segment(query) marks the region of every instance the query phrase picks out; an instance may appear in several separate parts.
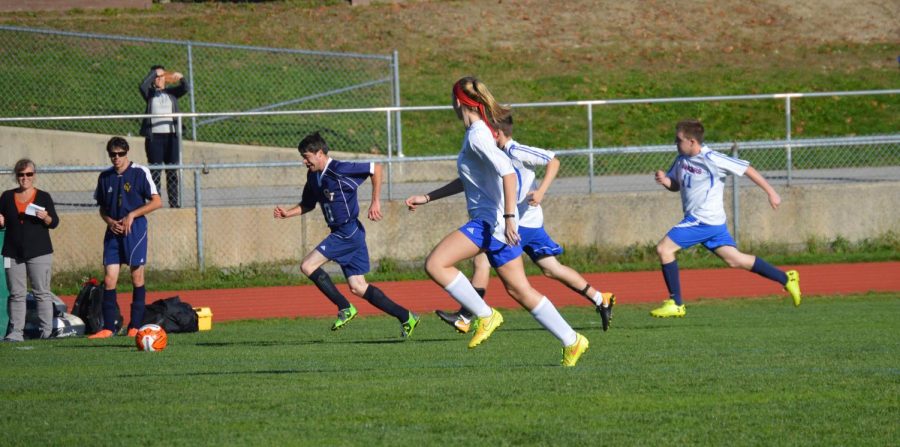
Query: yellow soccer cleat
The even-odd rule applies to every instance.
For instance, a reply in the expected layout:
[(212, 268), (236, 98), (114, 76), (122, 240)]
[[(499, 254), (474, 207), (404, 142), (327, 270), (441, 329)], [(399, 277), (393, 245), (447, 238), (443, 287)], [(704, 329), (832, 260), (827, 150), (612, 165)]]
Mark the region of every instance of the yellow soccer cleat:
[(471, 349), (476, 347), (483, 342), (488, 339), (495, 330), (500, 327), (504, 321), (503, 317), (497, 309), (492, 309), (492, 313), (490, 316), (483, 318), (479, 318), (476, 320), (477, 328), (473, 337), (467, 346)]
[(799, 272), (795, 270), (791, 270), (786, 272), (788, 280), (784, 287), (784, 290), (790, 293), (795, 307), (799, 307), (801, 303), (801, 292), (799, 282)]
[(563, 358), (561, 364), (565, 367), (574, 367), (580, 358), (589, 348), (589, 342), (587, 338), (580, 334), (576, 333), (576, 341), (571, 346), (563, 347)]
[(676, 305), (674, 299), (666, 299), (661, 307), (654, 309), (650, 312), (651, 316), (659, 318), (678, 317), (684, 317), (686, 313), (685, 306), (683, 305)]

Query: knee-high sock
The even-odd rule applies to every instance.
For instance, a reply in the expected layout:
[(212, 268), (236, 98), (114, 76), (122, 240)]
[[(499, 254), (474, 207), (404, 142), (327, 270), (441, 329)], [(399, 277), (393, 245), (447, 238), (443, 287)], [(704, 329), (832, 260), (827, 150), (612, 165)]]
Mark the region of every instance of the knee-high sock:
[(351, 306), (349, 302), (338, 290), (332, 281), (329, 275), (320, 268), (318, 268), (313, 273), (308, 276), (323, 294), (340, 309), (345, 309)]
[[(470, 312), (464, 307), (460, 307), (458, 312), (463, 319), (467, 322), (474, 318), (474, 314)], [(486, 294), (486, 288), (475, 287), (474, 289), (479, 296), (483, 299)]]
[(396, 318), (402, 322), (406, 322), (409, 318), (409, 311), (393, 301), (383, 293), (383, 291), (373, 285), (370, 284), (362, 297), (374, 306), (386, 313)]
[(577, 334), (561, 315), (549, 299), (544, 296), (538, 304), (531, 312), (535, 319), (545, 328), (552, 333), (555, 337), (559, 339), (563, 346), (570, 346), (576, 342)]
[(682, 305), (682, 300), (678, 265), (677, 260), (670, 263), (662, 265), (662, 271), (669, 294), (670, 298), (674, 300), (677, 305)]
[(751, 271), (773, 281), (779, 282), (782, 286), (787, 283), (787, 277), (786, 273), (770, 264), (761, 258), (757, 256)]
[(140, 328), (143, 324), (145, 309), (145, 302), (146, 290), (144, 285), (139, 287), (134, 287), (133, 293), (133, 297), (131, 305), (131, 321), (129, 325), (130, 328)]
[(103, 328), (115, 332), (116, 330), (115, 325), (115, 321), (117, 317), (116, 312), (116, 306), (117, 296), (116, 289), (109, 290), (105, 289), (104, 288), (102, 304), (102, 311), (104, 320), (103, 324)]
[(457, 277), (448, 284), (445, 289), (462, 307), (480, 318), (489, 317), (493, 311), (479, 295), (469, 281), (462, 272), (458, 272)]

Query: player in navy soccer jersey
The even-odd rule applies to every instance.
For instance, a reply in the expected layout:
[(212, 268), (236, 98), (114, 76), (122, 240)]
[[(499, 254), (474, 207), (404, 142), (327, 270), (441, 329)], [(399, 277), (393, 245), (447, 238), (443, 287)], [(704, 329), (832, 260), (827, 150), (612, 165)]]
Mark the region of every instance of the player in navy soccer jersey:
[(685, 307), (682, 302), (679, 273), (675, 255), (678, 250), (701, 244), (725, 261), (730, 267), (746, 269), (783, 285), (792, 297), (795, 306), (799, 306), (801, 302), (798, 271), (793, 270), (785, 272), (773, 266), (762, 259), (739, 251), (727, 228), (723, 201), (725, 176), (729, 173), (740, 176), (745, 175), (767, 193), (770, 206), (776, 210), (781, 202), (781, 198), (760, 173), (750, 166), (748, 162), (716, 152), (703, 145), (704, 127), (698, 120), (687, 120), (677, 123), (675, 141), (679, 154), (667, 172), (657, 171), (655, 175), (656, 182), (671, 191), (680, 191), (684, 214), (683, 220), (672, 228), (656, 247), (662, 266), (662, 272), (670, 297), (658, 308), (651, 311), (653, 317), (684, 317)]
[(307, 179), (300, 203), (288, 210), (279, 206), (274, 209), (274, 218), (281, 219), (301, 215), (313, 210), (319, 204), (331, 233), (301, 261), (301, 269), (338, 309), (337, 319), (332, 326), (332, 330), (340, 329), (356, 316), (357, 310), (335, 287), (330, 276), (320, 267), (330, 260), (340, 265), (352, 293), (365, 299), (382, 311), (397, 318), (401, 324), (401, 336), (405, 338), (411, 335), (419, 321), (419, 317), (391, 300), (378, 288), (367, 283), (364, 276), (369, 270), (369, 257), (365, 237), (365, 229), (358, 219), (359, 211), (357, 189), (367, 178), (372, 177), (372, 199), (368, 212), (368, 219), (375, 221), (381, 220), (380, 192), (382, 173), (381, 166), (374, 163), (347, 162), (335, 160), (328, 156), (328, 147), (324, 139), (316, 132), (305, 137), (299, 144), (298, 148), (308, 169)]
[(587, 338), (575, 332), (560, 314), (550, 300), (531, 286), (524, 272), (517, 218), (517, 176), (509, 158), (497, 149), (493, 127), (496, 122), (509, 114), (509, 109), (500, 105), (483, 83), (473, 77), (464, 77), (454, 84), (451, 98), (455, 113), (467, 129), (457, 161), (459, 178), (427, 194), (408, 197), (406, 203), (411, 211), (418, 206), (461, 191), (465, 191), (469, 222), (446, 236), (432, 251), (426, 260), (426, 270), (430, 277), (478, 319), (478, 326), (468, 348), (474, 348), (486, 340), (504, 321), (499, 311), (488, 306), (469, 281), (455, 266), (457, 262), (471, 258), (483, 252), (502, 280), (510, 296), (531, 312), (534, 318), (562, 343), (563, 366), (574, 366), (589, 346)]
[(105, 146), (113, 166), (102, 172), (99, 176), (94, 198), (99, 206), (99, 214), (107, 226), (104, 238), (103, 260), (105, 273), (102, 307), (105, 328), (88, 338), (106, 338), (114, 336), (116, 312), (116, 287), (121, 264), (128, 265), (131, 271), (133, 294), (128, 336), (133, 337), (143, 322), (145, 302), (144, 266), (147, 258), (148, 234), (147, 214), (161, 207), (161, 200), (148, 168), (129, 161), (128, 157), (129, 145), (123, 137), (112, 137)]
[[(523, 250), (547, 277), (555, 279), (592, 302), (600, 315), (602, 327), (605, 332), (609, 328), (615, 297), (612, 293), (602, 293), (593, 287), (575, 270), (559, 262), (557, 256), (563, 253), (563, 248), (552, 239), (544, 228), (543, 212), (541, 202), (559, 170), (560, 162), (553, 152), (544, 149), (523, 145), (512, 139), (513, 119), (511, 114), (497, 123), (497, 145), (510, 159), (519, 179), (518, 197), (519, 229)], [(490, 265), (483, 253), (475, 257), (472, 285), (483, 298), (487, 286)], [(462, 307), (459, 311), (452, 313), (439, 310), (435, 312), (440, 318), (462, 333), (467, 333), (470, 328), (473, 316)], [(535, 182), (536, 176), (534, 169), (539, 166), (547, 166), (545, 176), (539, 187)]]

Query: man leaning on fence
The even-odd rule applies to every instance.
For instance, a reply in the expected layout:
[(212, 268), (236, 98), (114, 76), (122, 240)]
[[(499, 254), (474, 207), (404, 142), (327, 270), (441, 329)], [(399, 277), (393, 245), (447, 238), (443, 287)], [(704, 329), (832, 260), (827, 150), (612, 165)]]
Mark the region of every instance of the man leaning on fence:
[[(166, 71), (162, 65), (154, 65), (139, 87), (142, 96), (146, 102), (145, 114), (158, 114), (179, 113), (178, 99), (190, 91), (190, 83), (181, 73)], [(145, 137), (145, 147), (148, 163), (152, 165), (163, 164), (179, 164), (180, 144), (177, 128), (177, 120), (173, 118), (164, 118), (144, 118), (141, 125), (140, 134)], [(180, 207), (180, 202), (177, 171), (173, 169), (166, 169), (166, 190), (170, 207), (175, 208)], [(160, 169), (152, 169), (151, 174), (157, 190), (161, 191)]]

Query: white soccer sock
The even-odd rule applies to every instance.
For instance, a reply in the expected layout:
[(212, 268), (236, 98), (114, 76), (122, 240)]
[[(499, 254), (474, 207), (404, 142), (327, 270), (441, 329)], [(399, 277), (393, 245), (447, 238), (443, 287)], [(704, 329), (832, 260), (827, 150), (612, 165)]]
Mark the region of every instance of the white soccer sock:
[(576, 342), (577, 334), (561, 315), (549, 299), (542, 297), (541, 301), (531, 312), (535, 319), (545, 328), (561, 341), (564, 347), (570, 346)]
[(444, 288), (455, 300), (468, 310), (480, 318), (488, 317), (494, 312), (478, 294), (472, 285), (462, 272), (458, 272), (457, 277)]
[(592, 298), (591, 298), (595, 305), (599, 306), (603, 304), (602, 294), (598, 289)]

